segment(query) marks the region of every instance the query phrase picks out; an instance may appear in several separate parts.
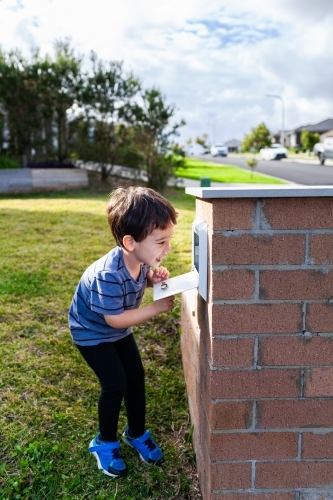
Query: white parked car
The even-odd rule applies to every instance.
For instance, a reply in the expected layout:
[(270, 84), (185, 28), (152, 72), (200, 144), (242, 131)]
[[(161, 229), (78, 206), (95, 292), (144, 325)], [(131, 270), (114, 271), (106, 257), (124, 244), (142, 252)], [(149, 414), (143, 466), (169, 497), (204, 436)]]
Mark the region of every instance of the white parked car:
[(228, 154), (228, 149), (226, 146), (222, 145), (212, 145), (210, 151), (212, 156), (222, 156), (226, 157)]
[(288, 157), (288, 153), (286, 148), (280, 144), (278, 143), (273, 143), (271, 146), (261, 149), (260, 152), (262, 159), (267, 160), (279, 160), (283, 158), (287, 158)]
[(316, 156), (318, 156), (321, 165), (324, 165), (326, 159), (333, 159), (333, 137), (328, 137), (324, 139), (323, 143), (317, 143), (314, 147), (313, 151)]

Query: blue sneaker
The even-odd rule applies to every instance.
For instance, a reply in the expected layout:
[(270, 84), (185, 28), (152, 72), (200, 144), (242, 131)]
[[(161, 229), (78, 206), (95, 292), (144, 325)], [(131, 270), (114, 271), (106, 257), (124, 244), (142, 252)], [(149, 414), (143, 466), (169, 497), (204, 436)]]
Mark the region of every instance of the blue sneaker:
[(115, 442), (105, 442), (99, 440), (99, 434), (89, 443), (88, 451), (94, 455), (97, 461), (98, 467), (105, 474), (111, 477), (116, 478), (123, 477), (126, 473), (126, 466), (123, 460), (120, 449), (120, 445), (119, 441)]
[(138, 438), (131, 438), (128, 434), (128, 428), (126, 428), (122, 436), (124, 441), (138, 452), (141, 460), (149, 464), (160, 465), (163, 461), (163, 454), (161, 449), (157, 445), (152, 438), (148, 429), (142, 436)]

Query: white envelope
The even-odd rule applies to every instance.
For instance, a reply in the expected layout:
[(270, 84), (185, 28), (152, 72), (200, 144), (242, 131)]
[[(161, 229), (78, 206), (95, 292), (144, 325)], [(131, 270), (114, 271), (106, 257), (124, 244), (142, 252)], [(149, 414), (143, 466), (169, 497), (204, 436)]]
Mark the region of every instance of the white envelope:
[[(197, 271), (193, 269), (193, 271), (185, 274), (174, 277), (159, 283), (153, 285), (153, 297), (154, 301), (158, 300), (162, 298), (189, 290), (198, 287), (199, 279), (199, 275)], [(164, 283), (167, 284), (167, 288), (163, 286)]]

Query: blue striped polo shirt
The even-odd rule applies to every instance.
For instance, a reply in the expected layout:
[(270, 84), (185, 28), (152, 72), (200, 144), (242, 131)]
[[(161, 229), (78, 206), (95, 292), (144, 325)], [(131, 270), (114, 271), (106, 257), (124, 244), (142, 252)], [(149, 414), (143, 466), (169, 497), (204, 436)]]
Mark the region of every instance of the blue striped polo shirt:
[(148, 265), (142, 264), (138, 281), (132, 278), (125, 265), (121, 247), (116, 247), (107, 254), (89, 266), (81, 277), (72, 300), (69, 312), (69, 326), (74, 343), (80, 345), (96, 345), (102, 342), (115, 342), (131, 333), (132, 328), (117, 329), (107, 325), (103, 315), (115, 315), (120, 314), (127, 310), (139, 308), (147, 283), (147, 275), (150, 269)]

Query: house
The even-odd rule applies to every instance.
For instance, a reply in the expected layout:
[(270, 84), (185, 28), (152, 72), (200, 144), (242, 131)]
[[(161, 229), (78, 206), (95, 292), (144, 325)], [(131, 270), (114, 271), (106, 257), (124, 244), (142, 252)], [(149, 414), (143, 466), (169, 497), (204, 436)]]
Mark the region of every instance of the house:
[(241, 145), (241, 141), (240, 141), (236, 139), (232, 139), (232, 140), (227, 141), (223, 144), (228, 148), (228, 152), (236, 152), (240, 151)]
[(284, 135), (285, 137), (285, 146), (290, 147), (301, 147), (301, 135), (302, 131), (308, 131), (312, 133), (318, 133), (320, 136), (320, 140), (322, 141), (324, 137), (323, 136), (331, 132), (332, 134), (333, 126), (333, 119), (327, 119), (323, 121), (316, 124), (311, 124), (304, 126), (302, 126), (292, 130), (286, 131)]
[(320, 136), (321, 141), (323, 142), (324, 139), (329, 137), (333, 137), (333, 129), (325, 133)]

